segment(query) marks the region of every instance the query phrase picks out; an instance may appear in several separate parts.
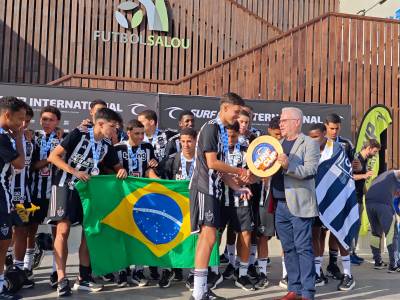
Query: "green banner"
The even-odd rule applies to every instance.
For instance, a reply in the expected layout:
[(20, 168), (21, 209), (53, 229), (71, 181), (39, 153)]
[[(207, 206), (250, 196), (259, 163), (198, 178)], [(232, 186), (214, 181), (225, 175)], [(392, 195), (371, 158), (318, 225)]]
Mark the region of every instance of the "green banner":
[[(392, 122), (391, 114), (389, 110), (386, 106), (381, 105), (377, 105), (370, 108), (362, 120), (360, 128), (358, 132), (356, 147), (356, 153), (358, 153), (362, 148), (365, 142), (369, 139), (375, 139), (381, 144), (381, 135), (383, 131), (385, 131)], [(372, 180), (378, 176), (379, 168), (379, 153), (372, 158), (368, 160), (368, 169), (373, 171), (374, 175), (366, 181), (366, 188), (368, 189), (371, 184)], [(360, 235), (364, 236), (368, 233), (369, 223), (368, 219), (365, 208), (364, 209), (361, 221)]]
[[(117, 271), (131, 265), (141, 265), (180, 268), (193, 268), (197, 239), (197, 235), (190, 235), (190, 215), (188, 181), (153, 180), (144, 178), (129, 177), (124, 180), (119, 180), (113, 175), (92, 177), (87, 183), (79, 182), (76, 187), (80, 195), (83, 207), (84, 217), (83, 225), (88, 244), (93, 272), (97, 275), (105, 274)], [(215, 245), (210, 260), (210, 265), (219, 265), (218, 245)]]

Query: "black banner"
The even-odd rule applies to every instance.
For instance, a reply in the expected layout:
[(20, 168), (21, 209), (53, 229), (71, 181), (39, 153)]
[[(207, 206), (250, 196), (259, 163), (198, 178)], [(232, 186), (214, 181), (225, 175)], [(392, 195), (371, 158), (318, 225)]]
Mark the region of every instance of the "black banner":
[(62, 113), (62, 118), (59, 126), (70, 131), (80, 124), (82, 120), (89, 117), (89, 106), (90, 102), (96, 99), (103, 99), (108, 105), (108, 107), (120, 113), (125, 121), (136, 118), (138, 113), (146, 109), (151, 109), (157, 111), (158, 98), (157, 94), (96, 89), (82, 88), (58, 87), (34, 85), (6, 84), (0, 83), (0, 98), (4, 96), (15, 96), (27, 102), (33, 109), (35, 113), (31, 128), (34, 129), (39, 129), (40, 125), (38, 123), (40, 110), (47, 105), (51, 105), (59, 108)]
[[(278, 101), (272, 100), (249, 100), (245, 102), (254, 108), (253, 126), (265, 131), (271, 118), (281, 113), (282, 108), (291, 106), (300, 108), (304, 114), (304, 119), (303, 132), (307, 132), (310, 124), (319, 123), (323, 123), (328, 114), (335, 113), (342, 117), (342, 126), (341, 135), (351, 139), (351, 105), (342, 105), (310, 103), (305, 103)], [(196, 128), (200, 128), (205, 121), (216, 117), (219, 109), (219, 103), (218, 98), (197, 96), (188, 96), (159, 94), (159, 101), (160, 122), (164, 128), (177, 129), (179, 112), (183, 110), (191, 110), (194, 114), (196, 118)]]

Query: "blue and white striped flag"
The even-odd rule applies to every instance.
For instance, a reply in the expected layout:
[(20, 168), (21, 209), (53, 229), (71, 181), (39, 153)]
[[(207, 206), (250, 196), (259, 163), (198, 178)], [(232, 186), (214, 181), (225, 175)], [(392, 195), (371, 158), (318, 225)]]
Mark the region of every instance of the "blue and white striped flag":
[(329, 158), (325, 156), (325, 160), (321, 161), (318, 167), (316, 179), (316, 192), (320, 218), (322, 222), (337, 238), (344, 248), (349, 249), (356, 234), (358, 227), (360, 221), (354, 181), (352, 177), (352, 166), (341, 146), (337, 147), (331, 147)]

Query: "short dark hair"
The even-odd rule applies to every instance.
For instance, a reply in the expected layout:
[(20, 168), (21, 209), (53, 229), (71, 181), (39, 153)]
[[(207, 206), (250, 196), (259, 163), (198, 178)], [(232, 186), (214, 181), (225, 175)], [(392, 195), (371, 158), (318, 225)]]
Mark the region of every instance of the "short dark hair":
[(157, 125), (158, 118), (156, 112), (152, 110), (145, 110), (138, 114), (140, 115), (137, 116), (142, 116), (149, 120), (154, 120), (154, 121)]
[(230, 104), (244, 106), (245, 104), (244, 100), (241, 97), (235, 93), (230, 92), (223, 95), (220, 100), (220, 105), (221, 105), (225, 103), (229, 103)]
[(194, 138), (195, 140), (197, 136), (197, 133), (195, 129), (191, 128), (184, 128), (180, 130), (180, 136), (184, 135), (188, 135)]
[(334, 124), (341, 124), (341, 120), (340, 116), (334, 113), (332, 113), (327, 116), (325, 120), (325, 124), (333, 123)]
[(57, 107), (53, 106), (47, 106), (43, 108), (40, 113), (40, 117), (41, 117), (43, 113), (48, 112), (53, 114), (56, 115), (57, 119), (60, 120), (61, 120), (61, 113), (59, 109)]
[(269, 123), (268, 126), (269, 129), (280, 129), (280, 125), (279, 127), (280, 121), (280, 116), (276, 116), (272, 118)]
[(246, 105), (242, 105), (247, 108), (252, 112), (254, 111), (253, 107), (248, 104), (244, 104)]
[(316, 130), (318, 130), (322, 133), (326, 132), (326, 128), (324, 124), (320, 123), (314, 123), (316, 124), (311, 124), (309, 128), (309, 132)]
[(246, 117), (250, 118), (250, 114), (245, 110), (241, 110), (239, 114), (240, 115), (246, 116)]
[(136, 119), (133, 119), (131, 120), (127, 123), (126, 130), (129, 131), (133, 129), (134, 128), (144, 128), (144, 125)]
[(95, 114), (94, 119), (95, 121), (99, 119), (103, 119), (110, 122), (110, 121), (114, 121), (121, 124), (123, 122), (121, 117), (120, 114), (111, 109), (107, 108), (102, 108), (98, 110), (97, 110)]
[(27, 105), (26, 111), (26, 115), (32, 118), (34, 115), (33, 108), (32, 110), (31, 106)]
[(103, 100), (99, 99), (96, 99), (92, 101), (91, 102), (89, 106), (90, 106), (90, 109), (92, 109), (97, 105), (103, 105), (107, 107), (107, 103)]
[(232, 124), (228, 124), (226, 127), (227, 130), (234, 130), (235, 132), (239, 132), (240, 128), (240, 126), (238, 121), (236, 121)]
[(189, 115), (193, 117), (194, 117), (194, 114), (189, 110), (184, 110), (180, 112), (179, 115), (179, 121), (181, 121), (183, 117)]
[(381, 144), (375, 139), (369, 139), (365, 141), (363, 145), (362, 149), (364, 149), (368, 147), (373, 148), (381, 149)]
[(11, 111), (12, 113), (17, 112), (23, 109), (24, 110), (26, 111), (28, 106), (24, 101), (17, 98), (13, 96), (7, 96), (0, 99), (0, 108), (1, 112), (6, 111)]

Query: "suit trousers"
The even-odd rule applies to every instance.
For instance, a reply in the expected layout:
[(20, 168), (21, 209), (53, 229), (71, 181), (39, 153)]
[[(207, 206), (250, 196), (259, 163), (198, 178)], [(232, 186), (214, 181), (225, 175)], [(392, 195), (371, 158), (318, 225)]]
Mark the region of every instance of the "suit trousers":
[(308, 299), (314, 299), (315, 291), (315, 275), (314, 256), (312, 246), (312, 226), (313, 218), (302, 218), (292, 215), (285, 201), (278, 201), (275, 217), (275, 226), (283, 248), (285, 263), (288, 275), (288, 291), (297, 293), (296, 294)]

